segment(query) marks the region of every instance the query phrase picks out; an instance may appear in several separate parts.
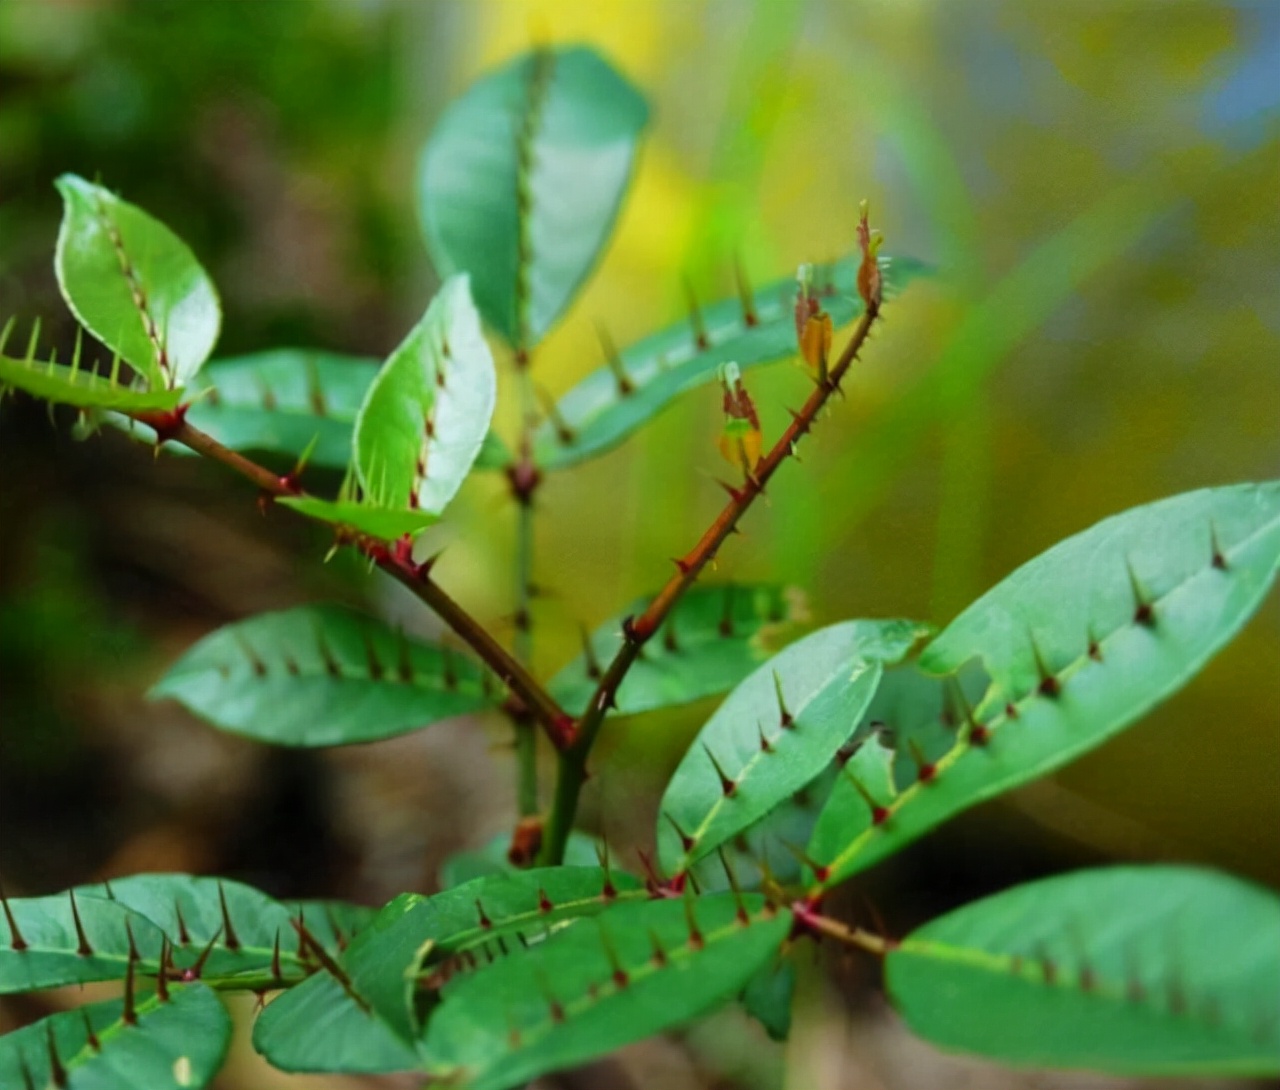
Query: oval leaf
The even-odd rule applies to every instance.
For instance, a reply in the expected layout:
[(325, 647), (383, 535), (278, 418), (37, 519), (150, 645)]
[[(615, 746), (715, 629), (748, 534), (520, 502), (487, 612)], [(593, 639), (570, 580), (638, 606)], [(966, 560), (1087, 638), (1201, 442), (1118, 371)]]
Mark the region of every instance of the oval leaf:
[[(561, 398), (550, 418), (535, 434), (534, 457), (543, 469), (564, 468), (612, 448), (657, 415), (684, 392), (715, 381), (721, 364), (734, 361), (743, 369), (797, 355), (794, 313), (795, 279), (789, 278), (774, 282), (753, 295), (750, 311), (735, 297), (702, 309), (696, 319), (683, 321), (627, 348), (612, 362), (587, 376)], [(855, 287), (858, 259), (848, 258), (816, 270), (816, 293), (837, 327), (854, 320), (863, 308)], [(881, 258), (886, 294), (898, 291), (927, 267), (909, 258)]]
[(379, 361), (313, 350), (282, 349), (211, 361), (189, 388), (193, 401), (187, 416), (188, 421), (231, 449), (279, 453), (296, 459), (309, 451), (308, 465), (343, 470), (352, 457), (352, 433), (357, 413), (380, 366)]
[(80, 323), (139, 372), (153, 389), (183, 387), (207, 359), (218, 336), (221, 318), (218, 299), (213, 284), (186, 244), (160, 222), (105, 189), (69, 173), (55, 182), (64, 200), (64, 214), (57, 242), (55, 266), (63, 297)]
[(356, 420), (354, 440), (357, 472), (368, 503), (439, 514), (457, 491), (475, 461), (488, 431), (496, 396), (496, 377), (492, 356), (484, 340), (466, 275), (447, 279), (421, 321), (384, 364), (370, 388)]
[(638, 137), (648, 118), (642, 96), (599, 55), (583, 47), (541, 49), (524, 55), (480, 80), (446, 109), (423, 151), (418, 178), (419, 212), (428, 249), (441, 276), (469, 271), (477, 304), (486, 321), (512, 346), (528, 349), (538, 342), (571, 302), (608, 238), (631, 173)]
[(597, 918), (581, 922), (546, 941), (454, 982), (428, 1024), (426, 1038), (427, 1069), (435, 1076), (457, 1078), (473, 1090), (500, 1090), (523, 1085), (541, 1073), (564, 1068), (685, 1022), (736, 996), (755, 972), (777, 952), (791, 928), (790, 912), (770, 908), (757, 896), (713, 895), (689, 901), (663, 900), (616, 906)]
[(45, 897), (4, 900), (0, 918), (0, 995), (74, 984), (125, 978), (132, 945), (142, 959), (134, 964), (140, 973), (157, 974), (163, 937), (161, 930), (145, 918), (116, 903), (98, 897), (66, 893)]
[(1068, 762), (1113, 735), (1187, 681), (1241, 627), (1265, 597), (1280, 560), (1280, 482), (1202, 490), (1166, 499), (1113, 517), (1061, 543), (1016, 571), (953, 621), (921, 654), (921, 668), (943, 675), (979, 658), (992, 680), (985, 696), (927, 780), (911, 784), (884, 805), (889, 812), (871, 827), (851, 826), (843, 848), (830, 861), (829, 884), (850, 876), (890, 854), (955, 813)]
[(974, 1052), (1005, 1062), (1153, 1075), (1259, 1075), (1280, 1073), (1280, 898), (1238, 879), (1193, 867), (1113, 867), (1064, 875), (1024, 885), (972, 904), (918, 929), (887, 955), (887, 985), (895, 1003), (915, 1032), (944, 1047)]
[[(124, 1019), (124, 1003), (116, 999), (56, 1014), (0, 1038), (0, 1087), (58, 1087), (70, 1090), (198, 1090), (211, 1082), (224, 1060), (232, 1033), (232, 1021), (216, 995), (202, 984), (172, 985), (167, 1002), (152, 993), (136, 1001), (133, 1024)], [(51, 1048), (61, 1069), (55, 1072)]]
[(882, 665), (902, 659), (929, 630), (916, 622), (898, 621), (852, 621), (824, 628), (787, 647), (740, 684), (708, 721), (672, 777), (662, 800), (658, 836), (660, 859), (668, 874), (682, 874), (691, 864), (742, 832), (819, 775), (850, 735), (879, 683)]
[[(776, 586), (695, 586), (681, 598), (666, 620), (659, 635), (647, 643), (644, 655), (635, 662), (616, 694), (618, 714), (631, 714), (675, 706), (727, 691), (783, 645), (793, 625), (805, 618), (807, 612), (799, 592)], [(648, 602), (641, 599), (617, 618), (601, 626), (590, 638), (590, 654), (584, 653), (558, 673), (548, 688), (559, 703), (571, 711), (582, 713), (598, 685), (602, 666), (610, 662), (623, 643), (623, 620), (642, 611)]]
[(485, 668), (457, 653), (410, 640), (376, 620), (337, 606), (307, 606), (262, 615), (218, 629), (187, 652), (151, 690), (152, 698), (171, 697), (219, 728), (283, 746), (322, 746), (366, 742), (402, 734), (444, 719), (497, 705), (502, 693)]

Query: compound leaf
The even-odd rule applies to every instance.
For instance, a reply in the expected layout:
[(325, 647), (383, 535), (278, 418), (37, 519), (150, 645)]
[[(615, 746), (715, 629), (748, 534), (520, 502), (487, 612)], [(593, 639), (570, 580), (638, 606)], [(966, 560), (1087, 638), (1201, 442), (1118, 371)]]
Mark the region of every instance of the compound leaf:
[(677, 874), (747, 828), (819, 775), (846, 742), (877, 688), (884, 664), (901, 660), (930, 630), (914, 621), (853, 621), (826, 627), (788, 646), (740, 683), (708, 721), (670, 780), (662, 801), (658, 832), (659, 857), (668, 874)]
[(355, 465), (367, 501), (374, 505), (440, 514), (457, 491), (475, 461), (487, 434), (496, 399), (496, 377), (491, 353), (481, 333), (479, 316), (471, 299), (467, 275), (447, 279), (420, 322), (386, 361), (371, 385), (358, 414), (354, 431)]
[(55, 266), (63, 297), (80, 323), (142, 375), (151, 389), (182, 388), (207, 360), (219, 333), (221, 318), (218, 299), (213, 284), (188, 247), (162, 223), (102, 187), (67, 173), (55, 183), (64, 200), (64, 214), (56, 245)]
[(796, 981), (796, 969), (794, 960), (779, 953), (772, 962), (768, 962), (752, 976), (740, 998), (747, 1013), (761, 1024), (770, 1038), (776, 1041), (785, 1041), (789, 1037), (792, 1020), (792, 1010)]
[(171, 986), (167, 1002), (154, 993), (136, 999), (133, 1023), (125, 1020), (122, 1000), (95, 1003), (56, 1014), (0, 1038), (0, 1087), (56, 1087), (73, 1090), (198, 1090), (211, 1082), (224, 1060), (232, 1033), (231, 1018), (213, 991), (199, 983)]
[(455, 652), (411, 640), (378, 621), (338, 606), (305, 606), (250, 618), (215, 631), (186, 653), (151, 690), (152, 698), (171, 697), (219, 728), (283, 746), (322, 746), (366, 742), (398, 735), (446, 718), (494, 706), (501, 700), (501, 689), (482, 666)]
[[(644, 655), (635, 662), (616, 694), (619, 714), (632, 714), (678, 705), (727, 691), (781, 646), (794, 627), (807, 614), (799, 592), (774, 586), (697, 586), (686, 593), (671, 612), (658, 635), (646, 644)], [(600, 672), (622, 645), (624, 619), (643, 610), (647, 601), (639, 601), (617, 618), (601, 626), (590, 638), (591, 655), (584, 653), (560, 671), (550, 683), (551, 694), (568, 710), (581, 714), (599, 682)]]
[(1023, 566), (964, 611), (921, 653), (920, 668), (943, 676), (979, 659), (991, 681), (985, 695), (928, 775), (899, 790), (879, 822), (851, 826), (842, 848), (830, 860), (828, 883), (835, 883), (878, 861), (961, 810), (1059, 767), (1119, 731), (1185, 682), (1238, 631), (1263, 600), (1280, 562), (1280, 481), (1201, 490), (1169, 498), (1116, 515), (1063, 542)]
[(942, 1047), (974, 1052), (1006, 1062), (1154, 1075), (1276, 1075), (1280, 1068), (1280, 899), (1270, 892), (1230, 876), (1189, 867), (1155, 866), (1106, 868), (1063, 875), (1023, 885), (966, 906), (918, 929), (887, 955), (887, 988), (912, 1029)]
[(138, 952), (140, 960), (134, 963), (139, 972), (153, 974), (158, 972), (163, 934), (151, 921), (119, 904), (93, 896), (67, 893), (43, 897), (5, 900), (0, 915), (0, 994), (10, 994), (58, 986), (125, 978), (132, 945)]
[[(567, 467), (612, 448), (690, 389), (715, 381), (720, 365), (734, 360), (743, 369), (797, 355), (794, 309), (796, 281), (790, 278), (774, 282), (753, 295), (750, 311), (736, 298), (723, 300), (701, 310), (698, 322), (684, 320), (625, 349), (609, 364), (589, 374), (559, 400), (551, 417), (535, 434), (534, 455), (539, 466), (547, 470)], [(847, 258), (815, 271), (816, 292), (837, 328), (853, 320), (863, 309), (855, 287), (858, 259)], [(886, 295), (899, 290), (928, 267), (909, 258), (881, 259)]]
[(418, 180), (419, 212), (428, 249), (440, 275), (470, 272), (477, 305), (487, 322), (513, 347), (526, 350), (536, 344), (568, 306), (606, 243), (631, 174), (639, 135), (647, 120), (647, 106), (638, 92), (597, 53), (582, 47), (540, 49), (527, 53), (477, 82), (443, 113), (422, 154)]
[(544, 942), (453, 982), (428, 1024), (425, 1041), (428, 1072), (442, 1078), (456, 1078), (473, 1090), (500, 1090), (523, 1085), (541, 1073), (564, 1068), (683, 1023), (736, 996), (755, 972), (783, 945), (792, 924), (789, 912), (768, 907), (759, 896), (712, 895), (687, 901), (657, 900), (616, 906), (597, 917), (577, 923)]

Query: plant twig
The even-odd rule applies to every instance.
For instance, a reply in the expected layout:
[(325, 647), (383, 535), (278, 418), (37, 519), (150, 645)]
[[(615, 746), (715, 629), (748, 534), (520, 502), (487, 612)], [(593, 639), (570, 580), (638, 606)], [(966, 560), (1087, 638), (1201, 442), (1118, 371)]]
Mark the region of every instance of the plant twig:
[(580, 792), (586, 777), (586, 762), (608, 710), (615, 706), (617, 691), (647, 640), (653, 636), (678, 601), (712, 559), (783, 462), (792, 455), (800, 439), (810, 430), (824, 405), (840, 385), (867, 338), (880, 310), (878, 302), (868, 305), (838, 360), (815, 388), (782, 435), (739, 488), (731, 489), (730, 499), (691, 551), (675, 563), (679, 569), (641, 614), (624, 623), (624, 641), (603, 674), (582, 717), (575, 726), (571, 743), (560, 752), (555, 799), (545, 836), (541, 863), (559, 863), (576, 813)]
[[(483, 660), (506, 685), (534, 719), (540, 723), (557, 749), (567, 745), (573, 720), (529, 672), (526, 667), (496, 641), (487, 630), (431, 578), (428, 565), (415, 564), (406, 551), (389, 548), (384, 542), (361, 536), (352, 541), (357, 548), (433, 610)], [(272, 497), (304, 495), (293, 475), (282, 476), (226, 447), (185, 420), (181, 410), (173, 412), (146, 411), (130, 414), (134, 419), (155, 429), (159, 442), (172, 441), (182, 445), (243, 475)]]
[(897, 946), (896, 940), (872, 933), (856, 926), (852, 927), (830, 917), (824, 916), (806, 902), (801, 901), (791, 906), (799, 929), (832, 938), (844, 944), (856, 947), (880, 957), (884, 956)]

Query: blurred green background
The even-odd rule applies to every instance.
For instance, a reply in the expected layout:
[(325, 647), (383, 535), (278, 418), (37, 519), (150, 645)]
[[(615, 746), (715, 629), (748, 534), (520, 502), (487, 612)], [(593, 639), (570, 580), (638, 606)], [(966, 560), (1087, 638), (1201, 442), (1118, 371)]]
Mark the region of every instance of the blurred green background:
[[(60, 206), (51, 180), (65, 170), (97, 178), (171, 225), (215, 276), (226, 311), (219, 356), (291, 344), (383, 356), (418, 317), (437, 283), (416, 228), (413, 162), (442, 107), (480, 72), (539, 41), (584, 41), (605, 52), (651, 99), (655, 116), (616, 236), (589, 287), (535, 359), (538, 382), (557, 393), (600, 364), (597, 321), (622, 345), (683, 315), (685, 277), (704, 300), (732, 292), (735, 259), (759, 282), (851, 250), (857, 202), (867, 196), (890, 251), (931, 259), (945, 271), (897, 300), (841, 402), (724, 553), (713, 579), (782, 580), (806, 591), (815, 621), (900, 614), (942, 622), (1018, 563), (1106, 515), (1180, 490), (1276, 476), (1280, 465), (1280, 4), (855, 3), (850, 0), (486, 0), (443, 2), (0, 2), (0, 316), (44, 320), (46, 342), (69, 349), (74, 331), (51, 272)], [(224, 737), (141, 695), (180, 650), (217, 624), (267, 608), (338, 596), (408, 618), (412, 604), (344, 557), (322, 567), (323, 535), (280, 514), (261, 518), (246, 487), (215, 469), (148, 452), (115, 434), (74, 442), (65, 419), (19, 397), (0, 404), (0, 872), (11, 892), (36, 893), (127, 871), (176, 868), (233, 874), (277, 892), (380, 901), (401, 888), (430, 888), (441, 857), (510, 827), (512, 792), (502, 724), (452, 723), (394, 743), (328, 754), (277, 753)], [(1280, 885), (1280, 596), (1187, 690), (1114, 742), (1046, 781), (968, 815), (868, 878), (867, 891), (896, 930), (972, 894), (1076, 863), (1108, 858), (1201, 860)], [(593, 626), (659, 584), (720, 506), (717, 393), (692, 393), (624, 448), (549, 480), (539, 497), (535, 613), (538, 665), (548, 673), (576, 651), (578, 622)], [(651, 838), (653, 801), (707, 707), (622, 724), (604, 740), (583, 816), (627, 852)], [(496, 478), (470, 481), (439, 535), (441, 583), (508, 637), (513, 599), (513, 513)], [(930, 1086), (886, 1063), (868, 1084), (807, 1069), (813, 1022), (786, 1056), (757, 1041), (760, 1075), (727, 1070), (735, 1027), (684, 1041), (703, 1066), (687, 1085)], [(784, 363), (749, 379), (769, 435), (807, 390), (803, 372)], [(218, 1085), (276, 1085), (247, 1055)], [(834, 982), (866, 1015), (864, 966)], [(0, 1025), (33, 1012), (11, 1003)]]

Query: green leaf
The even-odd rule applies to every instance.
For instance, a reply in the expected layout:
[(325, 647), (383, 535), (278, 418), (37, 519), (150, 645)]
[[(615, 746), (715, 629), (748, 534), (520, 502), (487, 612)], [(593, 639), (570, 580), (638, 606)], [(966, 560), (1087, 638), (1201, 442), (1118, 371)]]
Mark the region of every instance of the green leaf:
[(334, 525), (348, 531), (369, 536), (384, 541), (393, 542), (408, 535), (415, 535), (439, 521), (439, 515), (424, 511), (383, 507), (352, 500), (329, 500), (307, 496), (297, 497), (278, 497), (275, 502), (292, 509), (307, 517)]
[(1065, 541), (1023, 566), (964, 611), (921, 653), (920, 668), (942, 675), (979, 658), (991, 680), (987, 693), (946, 753), (935, 761), (933, 776), (900, 790), (880, 824), (850, 829), (844, 847), (831, 860), (828, 882), (833, 884), (880, 860), (959, 811), (1063, 765), (1119, 731), (1187, 681), (1241, 627), (1265, 597), (1280, 559), (1280, 483), (1229, 486), (1182, 494), (1114, 516)]
[(981, 698), (989, 679), (974, 663), (956, 676), (935, 677), (921, 672), (913, 662), (885, 671), (875, 696), (864, 714), (851, 742), (858, 748), (843, 763), (808, 839), (807, 856), (823, 865), (836, 858), (851, 841), (874, 825), (874, 807), (889, 808), (898, 792), (909, 787), (919, 777), (921, 765), (939, 762), (955, 745), (972, 706)]
[(253, 1026), (252, 1044), (273, 1066), (288, 1072), (339, 1072), (347, 1074), (386, 1074), (416, 1069), (422, 1063), (415, 1048), (396, 1034), (387, 1023), (355, 1000), (333, 976), (326, 972), (319, 972), (278, 996), (267, 1005)]
[(780, 948), (791, 927), (790, 912), (768, 908), (758, 896), (713, 895), (688, 901), (660, 900), (616, 906), (595, 919), (583, 921), (544, 942), (453, 982), (426, 1029), (427, 1071), (440, 1078), (457, 1078), (472, 1090), (499, 1090), (522, 1085), (542, 1073), (564, 1068), (688, 1021), (733, 998), (759, 968)]
[(122, 905), (91, 896), (61, 894), (38, 898), (8, 899), (0, 916), (0, 995), (86, 982), (124, 979), (130, 958), (131, 939), (140, 956), (139, 971), (152, 974), (157, 973), (163, 936), (159, 928)]
[(690, 865), (752, 825), (823, 772), (852, 731), (879, 683), (883, 664), (901, 660), (929, 630), (914, 621), (851, 621), (822, 629), (789, 646), (739, 684), (708, 721), (672, 777), (662, 800), (658, 834), (659, 858), (668, 874), (682, 874)]
[(68, 173), (55, 182), (64, 200), (64, 214), (57, 242), (55, 267), (64, 299), (81, 324), (138, 371), (153, 389), (183, 387), (206, 361), (219, 334), (221, 315), (214, 286), (188, 247), (162, 223), (103, 188)]
[[(122, 1000), (95, 1003), (54, 1015), (0, 1038), (0, 1087), (57, 1087), (73, 1090), (198, 1090), (210, 1083), (223, 1063), (231, 1039), (232, 1023), (227, 1012), (211, 989), (198, 984), (172, 985), (168, 1002), (152, 994), (137, 998), (134, 1024), (125, 1021)], [(62, 1073), (55, 1075), (49, 1048), (54, 1048)]]
[(497, 705), (502, 693), (482, 666), (452, 651), (412, 641), (378, 621), (338, 606), (306, 606), (255, 617), (218, 629), (187, 652), (151, 690), (152, 698), (171, 697), (219, 728), (283, 746), (324, 746), (373, 741), (405, 733), (447, 718)]
[(181, 969), (200, 963), (200, 978), (224, 987), (261, 988), (271, 983), (296, 982), (316, 970), (315, 960), (300, 955), (298, 936), (292, 921), (303, 922), (311, 934), (336, 956), (340, 944), (334, 925), (338, 913), (372, 912), (352, 906), (333, 907), (312, 902), (308, 905), (288, 906), (247, 885), (230, 880), (173, 873), (136, 875), (78, 889), (76, 895), (108, 899), (143, 917), (170, 937), (174, 965)]
[(755, 973), (748, 983), (742, 995), (742, 1002), (747, 1013), (761, 1023), (770, 1038), (776, 1041), (785, 1041), (789, 1036), (792, 1020), (792, 1009), (796, 980), (796, 970), (794, 960), (779, 954), (771, 963), (767, 963)]
[(86, 408), (116, 409), (126, 411), (167, 410), (177, 405), (182, 396), (182, 391), (161, 389), (146, 391), (121, 384), (119, 376), (101, 375), (81, 368), (79, 344), (70, 365), (57, 364), (55, 357), (46, 361), (35, 358), (35, 335), (26, 354), (19, 358), (2, 354), (11, 326), (7, 324), (0, 336), (0, 392), (9, 387), (14, 387), (43, 400)]
[(379, 361), (312, 350), (282, 349), (211, 361), (187, 390), (194, 399), (187, 415), (188, 421), (231, 449), (283, 454), (295, 459), (310, 449), (308, 465), (343, 470), (352, 458), (352, 434), (357, 412), (380, 366)]
[(374, 380), (357, 415), (354, 437), (356, 470), (368, 502), (378, 506), (410, 508), (438, 515), (453, 497), (475, 461), (487, 434), (496, 399), (496, 378), (492, 356), (482, 334), (478, 314), (471, 299), (467, 276), (453, 276), (443, 284), (421, 321), (391, 355)]
[[(616, 695), (619, 714), (631, 714), (678, 705), (727, 691), (779, 648), (807, 613), (800, 592), (772, 586), (729, 586), (698, 586), (688, 591), (671, 612), (659, 635), (647, 643), (644, 655), (636, 661)], [(599, 627), (590, 639), (591, 655), (585, 653), (563, 668), (550, 683), (550, 691), (562, 706), (579, 713), (585, 709), (599, 681), (600, 670), (609, 663), (623, 643), (623, 620), (642, 611), (648, 600), (638, 601), (618, 617)]]
[[(743, 369), (797, 355), (794, 313), (795, 279), (791, 277), (774, 282), (754, 294), (751, 320), (737, 298), (723, 300), (701, 310), (700, 327), (684, 320), (623, 350), (616, 361), (589, 374), (561, 398), (551, 419), (535, 434), (534, 455), (539, 466), (547, 470), (567, 467), (612, 448), (663, 410), (683, 392), (715, 381), (720, 365), (733, 360)], [(822, 304), (837, 328), (855, 319), (863, 309), (855, 287), (858, 259), (849, 258), (815, 269), (815, 285), (821, 285)], [(909, 258), (881, 259), (887, 295), (900, 290), (928, 267)]]
[(887, 984), (894, 1001), (913, 1030), (942, 1047), (975, 1052), (1006, 1062), (1154, 1075), (1275, 1075), (1280, 1070), (1280, 899), (1270, 892), (1230, 876), (1188, 867), (1112, 867), (1074, 873), (1026, 884), (966, 906), (918, 929), (887, 955)]
[(419, 212), (428, 249), (440, 275), (470, 272), (476, 301), (487, 322), (515, 348), (533, 348), (569, 305), (606, 243), (631, 174), (639, 135), (647, 120), (647, 106), (638, 92), (599, 55), (584, 47), (543, 48), (523, 55), (477, 82), (443, 113), (422, 154), (418, 179)]
[(618, 871), (607, 875), (600, 867), (555, 867), (512, 872), (480, 878), (429, 897), (403, 893), (384, 908), (370, 926), (355, 939), (341, 961), (351, 976), (353, 988), (371, 1007), (406, 1039), (412, 1039), (418, 1029), (412, 999), (418, 977), (461, 956), (486, 950), (493, 956), (505, 941), (515, 942), (518, 936), (538, 938), (564, 923), (600, 913), (619, 902), (649, 897), (637, 878)]

